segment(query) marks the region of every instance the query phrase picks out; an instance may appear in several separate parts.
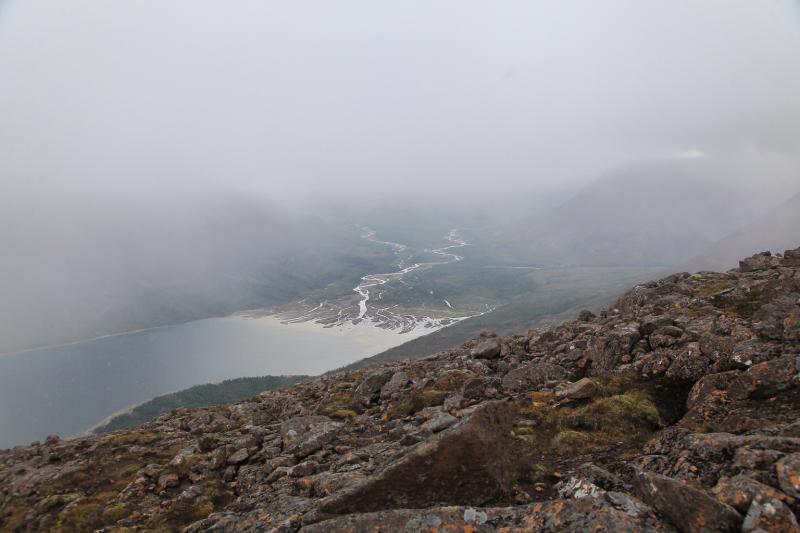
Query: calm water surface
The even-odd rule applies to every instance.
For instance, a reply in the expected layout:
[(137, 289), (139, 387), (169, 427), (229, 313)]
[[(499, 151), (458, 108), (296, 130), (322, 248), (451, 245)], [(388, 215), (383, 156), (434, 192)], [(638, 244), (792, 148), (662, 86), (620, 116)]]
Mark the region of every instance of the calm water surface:
[(366, 326), (343, 332), (330, 331), (313, 324), (285, 325), (270, 317), (248, 318), (236, 316), (210, 319), (89, 341), (84, 343), (0, 356), (0, 449), (41, 439), (50, 434), (70, 436), (84, 431), (115, 412), (158, 395), (198, 384), (245, 376), (292, 374), (319, 374), (402, 343), (414, 337)]

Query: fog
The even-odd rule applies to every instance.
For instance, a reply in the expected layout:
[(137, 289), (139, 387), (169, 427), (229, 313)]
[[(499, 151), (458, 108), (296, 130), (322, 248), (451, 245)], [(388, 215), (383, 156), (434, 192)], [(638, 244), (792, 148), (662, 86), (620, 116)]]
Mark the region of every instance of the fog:
[(468, 209), (525, 219), (529, 210), (547, 210), (597, 178), (621, 168), (670, 161), (693, 165), (705, 176), (758, 200), (753, 218), (800, 188), (800, 2), (747, 0), (482, 2), (458, 0), (386, 2), (320, 1), (265, 2), (261, 0), (209, 1), (0, 0), (0, 243), (2, 247), (0, 336), (15, 336), (0, 352), (42, 341), (41, 330), (64, 327), (65, 316), (82, 315), (82, 327), (52, 339), (107, 332), (108, 307), (126, 309), (119, 323), (131, 323), (130, 309), (140, 305), (142, 278), (163, 296), (164, 279), (179, 278), (196, 306), (228, 310), (247, 288), (221, 285), (233, 272), (248, 278), (279, 256), (335, 242), (318, 217), (335, 206), (402, 205)]

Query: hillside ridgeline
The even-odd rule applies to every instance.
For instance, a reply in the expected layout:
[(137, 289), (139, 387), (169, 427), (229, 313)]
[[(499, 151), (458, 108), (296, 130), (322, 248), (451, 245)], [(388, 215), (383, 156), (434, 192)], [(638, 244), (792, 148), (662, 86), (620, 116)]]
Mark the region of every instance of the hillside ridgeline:
[(587, 311), (558, 327), (502, 337), (486, 333), (456, 348), (421, 359), (388, 363), (322, 377), (225, 406), (175, 410), (135, 429), (65, 440), (56, 438), (0, 452), (0, 531), (213, 531), (217, 532), (576, 531), (798, 531), (796, 514), (800, 506), (800, 248), (781, 255), (760, 254), (741, 261), (739, 268), (725, 273), (677, 274), (633, 287), (598, 317)]

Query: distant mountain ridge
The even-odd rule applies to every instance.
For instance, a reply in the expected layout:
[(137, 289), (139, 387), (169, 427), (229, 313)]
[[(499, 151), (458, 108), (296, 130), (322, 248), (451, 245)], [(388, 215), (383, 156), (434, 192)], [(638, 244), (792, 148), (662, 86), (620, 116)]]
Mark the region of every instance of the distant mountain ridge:
[(738, 258), (767, 250), (781, 250), (793, 247), (800, 241), (800, 192), (759, 219), (735, 231), (719, 241), (704, 253), (689, 260), (685, 265), (685, 269), (690, 271), (709, 270), (725, 270), (736, 267)]
[(744, 225), (769, 208), (763, 200), (750, 197), (740, 190), (708, 177), (702, 172), (678, 165), (665, 163), (660, 165), (643, 166), (607, 175), (581, 190), (573, 197), (549, 212), (536, 215), (491, 236), (499, 242), (498, 248), (503, 253), (546, 265), (621, 266), (675, 266), (701, 253), (735, 229)]

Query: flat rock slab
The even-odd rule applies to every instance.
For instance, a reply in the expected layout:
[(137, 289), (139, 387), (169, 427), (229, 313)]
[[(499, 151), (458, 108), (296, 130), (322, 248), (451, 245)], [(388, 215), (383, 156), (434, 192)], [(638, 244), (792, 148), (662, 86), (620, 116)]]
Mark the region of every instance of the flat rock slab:
[(320, 518), (330, 515), (377, 511), (386, 509), (425, 507), (438, 504), (465, 503), (480, 505), (505, 492), (511, 473), (511, 458), (507, 447), (515, 411), (511, 403), (500, 401), (483, 403), (472, 414), (454, 426), (413, 447), (402, 455), (394, 459), (375, 475), (347, 490), (323, 500), (318, 508)]
[(719, 501), (700, 490), (668, 477), (643, 471), (635, 479), (636, 488), (642, 500), (650, 505), (671, 522), (682, 533), (738, 532), (744, 518), (735, 509)]
[(561, 366), (544, 362), (546, 363), (536, 363), (523, 365), (510, 371), (503, 377), (502, 385), (505, 390), (518, 392), (537, 390), (552, 382), (558, 382), (563, 381), (569, 378), (569, 372)]
[(343, 423), (333, 422), (330, 418), (323, 416), (306, 416), (292, 418), (282, 423), (280, 427), (284, 453), (292, 454), (300, 458), (310, 455), (332, 441), (341, 427)]
[(652, 513), (634, 514), (618, 508), (601, 498), (585, 498), (574, 500), (559, 500), (505, 508), (477, 508), (461, 506), (420, 509), (403, 509), (343, 516), (301, 528), (301, 533), (326, 533), (330, 532), (363, 533), (433, 532), (440, 533), (485, 533), (501, 531), (509, 533), (536, 533), (569, 531), (573, 532), (602, 531), (621, 533), (650, 532), (657, 533), (675, 531), (670, 526), (659, 522)]

